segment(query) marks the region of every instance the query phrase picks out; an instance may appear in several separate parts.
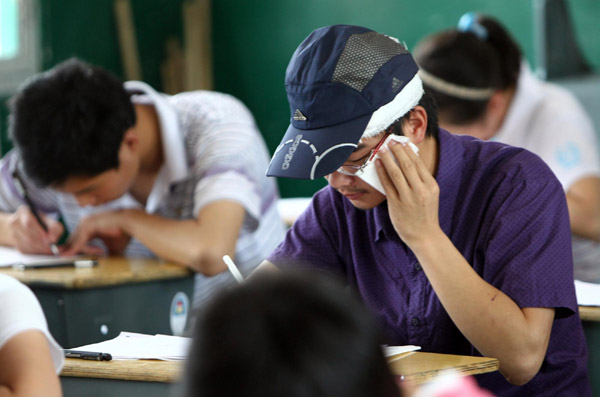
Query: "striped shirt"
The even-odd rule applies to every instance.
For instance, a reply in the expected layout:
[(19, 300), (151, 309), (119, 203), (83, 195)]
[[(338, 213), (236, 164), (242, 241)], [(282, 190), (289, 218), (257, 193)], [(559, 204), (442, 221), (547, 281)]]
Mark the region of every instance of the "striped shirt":
[[(278, 191), (274, 180), (265, 176), (269, 158), (267, 148), (248, 109), (238, 100), (230, 95), (208, 91), (186, 92), (171, 96), (158, 93), (145, 83), (130, 80), (124, 87), (132, 93), (133, 103), (154, 105), (158, 116), (164, 153), (164, 162), (145, 205), (146, 212), (172, 219), (194, 219), (207, 204), (220, 200), (238, 201), (245, 209), (245, 216), (236, 247), (236, 263), (243, 274), (249, 274), (277, 245), (284, 237), (284, 227), (277, 210)], [(42, 212), (61, 214), (69, 231), (73, 231), (81, 218), (89, 214), (114, 209), (144, 207), (129, 194), (109, 203), (94, 207), (80, 207), (73, 196), (48, 189), (38, 189), (28, 184), (32, 198)], [(13, 211), (24, 202), (13, 185), (11, 174), (17, 162), (17, 154), (12, 150), (0, 161), (0, 211)], [(194, 303), (197, 307), (216, 290), (235, 281), (228, 271), (212, 277), (196, 274)], [(150, 249), (133, 238), (124, 253), (130, 257), (155, 257)]]

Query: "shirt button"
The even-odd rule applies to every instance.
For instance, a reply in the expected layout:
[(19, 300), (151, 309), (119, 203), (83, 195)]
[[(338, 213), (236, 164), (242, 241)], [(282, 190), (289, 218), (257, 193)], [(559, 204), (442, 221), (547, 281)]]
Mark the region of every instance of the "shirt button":
[(420, 324), (420, 320), (418, 318), (414, 317), (411, 320), (411, 324), (414, 326), (418, 326)]
[(421, 265), (417, 262), (414, 265), (414, 269), (417, 271), (423, 270), (422, 269)]

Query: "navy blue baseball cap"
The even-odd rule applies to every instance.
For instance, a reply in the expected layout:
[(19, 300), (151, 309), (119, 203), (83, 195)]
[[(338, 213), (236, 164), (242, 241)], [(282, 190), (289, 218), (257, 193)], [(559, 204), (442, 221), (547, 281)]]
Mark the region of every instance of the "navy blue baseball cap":
[(294, 53), (286, 70), (285, 85), (291, 113), (291, 122), (267, 169), (267, 175), (303, 179), (315, 179), (334, 172), (344, 163), (355, 149), (362, 136), (375, 136), (415, 106), (423, 94), (422, 82), (417, 75), (418, 67), (405, 46), (395, 39), (363, 27), (344, 25), (335, 25), (316, 29), (301, 43)]

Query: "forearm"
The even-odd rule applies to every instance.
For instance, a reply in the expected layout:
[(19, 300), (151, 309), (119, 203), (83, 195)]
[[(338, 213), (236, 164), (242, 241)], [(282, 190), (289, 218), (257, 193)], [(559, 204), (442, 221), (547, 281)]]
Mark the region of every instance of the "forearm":
[(211, 236), (204, 233), (197, 233), (197, 219), (185, 220), (175, 220), (148, 214), (138, 210), (128, 210), (123, 213), (125, 219), (124, 228), (125, 232), (138, 240), (159, 257), (186, 265), (196, 271), (209, 274), (216, 274), (226, 269), (219, 256), (227, 254), (233, 257), (235, 250), (222, 247), (219, 241), (212, 241)]
[(0, 385), (0, 397), (26, 397), (26, 394), (23, 394), (12, 390), (5, 386)]
[(600, 211), (596, 211), (597, 204), (593, 203), (589, 206), (577, 198), (567, 195), (567, 201), (572, 233), (577, 236), (595, 241), (600, 242)]
[[(52, 383), (54, 385), (46, 387), (47, 385), (43, 384), (35, 386), (28, 385), (28, 386), (23, 388), (19, 388), (19, 390), (13, 390), (5, 385), (0, 385), (0, 397), (35, 397), (37, 396), (42, 397), (62, 396), (61, 388), (57, 381)], [(33, 380), (32, 382), (39, 381), (41, 380)]]
[(0, 396), (23, 397), (57, 397), (62, 395), (60, 382), (54, 367), (51, 354), (46, 336), (42, 332), (35, 330), (28, 330), (20, 333), (8, 340), (0, 351)]
[(439, 299), (456, 326), (482, 355), (498, 358), (500, 362), (500, 370), (511, 383), (521, 384), (527, 381), (538, 371), (545, 354), (549, 336), (541, 332), (536, 332), (537, 328), (531, 324), (524, 312), (511, 298), (481, 278), (472, 268), (441, 230), (435, 235), (418, 245), (411, 246)]
[(141, 210), (123, 210), (123, 230), (130, 235), (152, 250), (157, 256), (183, 264), (198, 272), (208, 275), (215, 275), (227, 269), (222, 259), (223, 255), (235, 256), (235, 247), (245, 212), (241, 205), (231, 202), (216, 202), (205, 207), (196, 219), (184, 220), (176, 220), (148, 214)]
[(577, 236), (600, 242), (600, 179), (596, 177), (589, 177), (577, 181), (572, 185), (566, 193), (567, 205), (568, 207), (572, 233)]

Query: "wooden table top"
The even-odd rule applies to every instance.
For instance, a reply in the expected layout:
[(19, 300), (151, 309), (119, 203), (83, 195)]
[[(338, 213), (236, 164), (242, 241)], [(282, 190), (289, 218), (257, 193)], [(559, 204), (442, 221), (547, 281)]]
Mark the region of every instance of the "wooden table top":
[[(185, 365), (185, 361), (135, 360), (129, 360), (125, 361), (115, 360), (107, 362), (76, 359), (66, 359), (61, 376), (126, 380), (158, 382), (177, 382), (181, 377), (182, 371)], [(411, 352), (390, 357), (388, 360), (393, 373), (418, 384), (428, 381), (444, 370), (452, 369), (464, 375), (470, 375), (496, 371), (500, 367), (497, 359), (482, 357), (475, 357), (419, 352)]]
[(186, 361), (139, 360), (125, 360), (97, 361), (67, 358), (60, 376), (109, 379), (171, 383), (179, 380)]
[(442, 372), (448, 370), (453, 370), (463, 375), (472, 375), (485, 373), (495, 371), (499, 369), (499, 360), (494, 358), (456, 355), (422, 352), (409, 352), (387, 358), (393, 374), (397, 375), (416, 384), (427, 382)]
[(98, 259), (99, 265), (89, 268), (76, 268), (70, 267), (29, 269), (23, 270), (8, 268), (1, 268), (0, 272), (14, 277), (29, 286), (40, 285), (71, 289), (81, 289), (164, 279), (180, 278), (189, 276), (193, 273), (184, 266), (156, 259), (136, 259), (120, 257), (107, 257)]
[(600, 322), (600, 306), (579, 306), (580, 318), (585, 321), (596, 321)]

